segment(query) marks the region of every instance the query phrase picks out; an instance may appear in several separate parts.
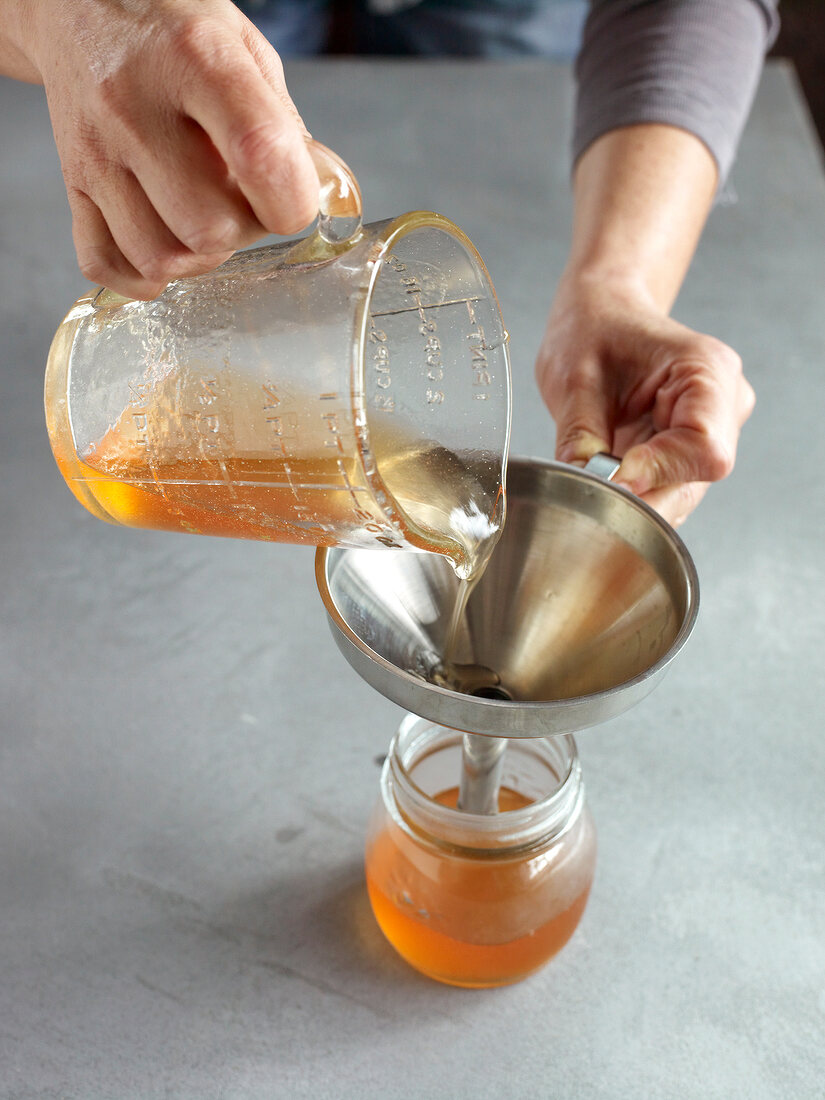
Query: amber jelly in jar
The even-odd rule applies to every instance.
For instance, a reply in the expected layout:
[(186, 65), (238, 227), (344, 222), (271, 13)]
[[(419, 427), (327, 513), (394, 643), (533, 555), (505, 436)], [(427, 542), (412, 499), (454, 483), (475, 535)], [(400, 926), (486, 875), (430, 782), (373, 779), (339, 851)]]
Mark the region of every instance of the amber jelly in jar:
[(497, 815), (467, 814), (456, 809), (462, 733), (408, 714), (394, 738), (382, 772), (379, 800), (370, 824), (366, 848), (366, 878), (372, 910), (386, 938), (408, 963), (434, 980), (463, 987), (482, 988), (516, 983), (544, 965), (570, 939), (583, 913), (595, 871), (596, 831), (585, 798), (577, 750), (572, 736), (511, 740), (507, 747)]

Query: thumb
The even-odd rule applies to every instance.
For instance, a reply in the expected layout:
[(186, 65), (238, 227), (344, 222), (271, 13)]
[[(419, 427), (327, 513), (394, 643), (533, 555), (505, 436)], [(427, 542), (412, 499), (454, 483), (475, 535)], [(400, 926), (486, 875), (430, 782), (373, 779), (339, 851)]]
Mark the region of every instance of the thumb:
[(566, 393), (561, 407), (554, 410), (556, 422), (556, 458), (561, 461), (582, 466), (597, 453), (611, 451), (613, 434), (608, 415), (604, 393), (577, 385)]
[(666, 467), (659, 462), (653, 449), (649, 444), (645, 443), (633, 447), (626, 453), (614, 478), (614, 482), (629, 489), (639, 497), (655, 489), (659, 489), (673, 483), (666, 473)]
[(181, 107), (207, 134), (222, 158), (229, 176), (244, 195), (260, 225), (272, 232), (287, 235), (298, 232), (312, 221), (318, 211), (319, 179), (305, 141), (307, 131), (287, 91), (277, 55), (273, 51), (268, 80), (242, 40), (225, 41), (216, 37), (214, 47), (199, 69), (189, 69), (189, 78), (181, 93)]

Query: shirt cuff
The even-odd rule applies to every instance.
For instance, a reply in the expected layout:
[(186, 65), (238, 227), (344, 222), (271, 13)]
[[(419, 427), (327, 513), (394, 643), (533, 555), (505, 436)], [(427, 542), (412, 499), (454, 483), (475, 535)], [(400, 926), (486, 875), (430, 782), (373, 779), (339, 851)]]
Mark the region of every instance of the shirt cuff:
[(721, 184), (728, 175), (754, 96), (766, 51), (779, 28), (775, 7), (767, 0), (650, 0), (641, 3), (624, 0), (598, 0), (592, 6), (585, 27), (583, 42), (576, 66), (578, 89), (573, 149), (576, 160), (594, 140), (611, 129), (641, 123), (661, 123), (685, 129), (704, 142), (717, 163)]

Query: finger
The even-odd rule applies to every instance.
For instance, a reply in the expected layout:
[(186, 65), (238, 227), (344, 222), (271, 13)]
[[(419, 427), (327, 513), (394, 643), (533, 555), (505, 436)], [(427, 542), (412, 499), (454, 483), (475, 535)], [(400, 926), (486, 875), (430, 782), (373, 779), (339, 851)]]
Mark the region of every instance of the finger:
[(654, 490), (643, 495), (642, 499), (659, 513), (674, 527), (678, 527), (682, 525), (704, 497), (710, 485), (706, 482), (692, 482), (661, 490)]
[(741, 374), (741, 363), (735, 353), (721, 346), (727, 355), (717, 355), (713, 361), (696, 364), (675, 373), (656, 393), (652, 424), (657, 431), (650, 439), (628, 449), (616, 478), (639, 495), (656, 488), (697, 481), (717, 481), (727, 476), (733, 469), (741, 427), (753, 406), (752, 390)]
[(612, 454), (619, 456), (625, 455), (634, 446), (650, 439), (655, 433), (651, 414), (642, 414), (632, 421), (618, 424), (614, 430)]
[(88, 195), (75, 189), (69, 195), (73, 219), (73, 235), (79, 267), (86, 278), (128, 297), (143, 299), (155, 298), (163, 289), (166, 283), (147, 280), (125, 257), (112, 236), (106, 220), (101, 211)]
[(556, 422), (556, 457), (561, 461), (576, 464), (585, 464), (594, 454), (611, 451), (613, 436), (609, 398), (605, 391), (603, 381), (594, 366), (571, 372), (567, 375), (563, 386), (555, 387), (548, 404)]
[(149, 202), (177, 240), (192, 254), (194, 267), (196, 257), (211, 258), (219, 253), (224, 258), (258, 239), (268, 231), (257, 218), (239, 187), (228, 175), (223, 161), (211, 141), (198, 124), (189, 119), (181, 118), (173, 141), (166, 138), (161, 142), (134, 150), (129, 163)]
[(208, 255), (195, 255), (180, 241), (164, 222), (130, 170), (112, 170), (107, 177), (105, 190), (95, 198), (99, 209), (119, 250), (128, 262), (146, 281), (147, 287), (162, 286), (174, 279), (190, 276), (215, 267), (229, 258), (233, 249)]
[(202, 41), (197, 48), (202, 51), (197, 64), (190, 69), (196, 74), (182, 90), (182, 107), (202, 128), (214, 144), (259, 222), (269, 231), (284, 234), (297, 232), (312, 221), (318, 210), (319, 180), (306, 146), (306, 131), (287, 92), (280, 63), (272, 63), (270, 80), (265, 79), (258, 65), (241, 39), (233, 43), (222, 41), (218, 54)]

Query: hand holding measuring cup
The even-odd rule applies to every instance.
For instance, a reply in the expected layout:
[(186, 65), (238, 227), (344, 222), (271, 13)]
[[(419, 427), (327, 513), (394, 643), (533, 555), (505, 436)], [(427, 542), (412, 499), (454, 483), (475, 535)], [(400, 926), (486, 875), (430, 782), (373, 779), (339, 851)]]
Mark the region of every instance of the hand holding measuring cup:
[(316, 230), (307, 238), (237, 254), (217, 270), (171, 283), (155, 301), (134, 301), (97, 288), (76, 302), (53, 339), (46, 379), (47, 425), (58, 466), (76, 497), (98, 518), (129, 526), (317, 545), (388, 547), (436, 551), (450, 557), (459, 573), (471, 571), (474, 548), (497, 532), (503, 520), (503, 472), (509, 433), (510, 379), (505, 333), (493, 285), (475, 248), (458, 227), (436, 213), (417, 212), (362, 227), (360, 189), (350, 170), (330, 150), (311, 142), (310, 150), (321, 180), (321, 209)]
[(154, 298), (170, 279), (190, 277), (212, 268), (268, 233), (295, 234), (311, 222), (317, 206), (318, 183), (304, 145), (305, 128), (287, 90), (280, 58), (271, 45), (231, 0), (132, 0), (127, 4), (113, 4), (107, 0), (41, 0), (36, 4), (4, 4), (3, 61), (5, 73), (44, 85), (71, 212), (78, 263), (86, 278), (133, 297)]

